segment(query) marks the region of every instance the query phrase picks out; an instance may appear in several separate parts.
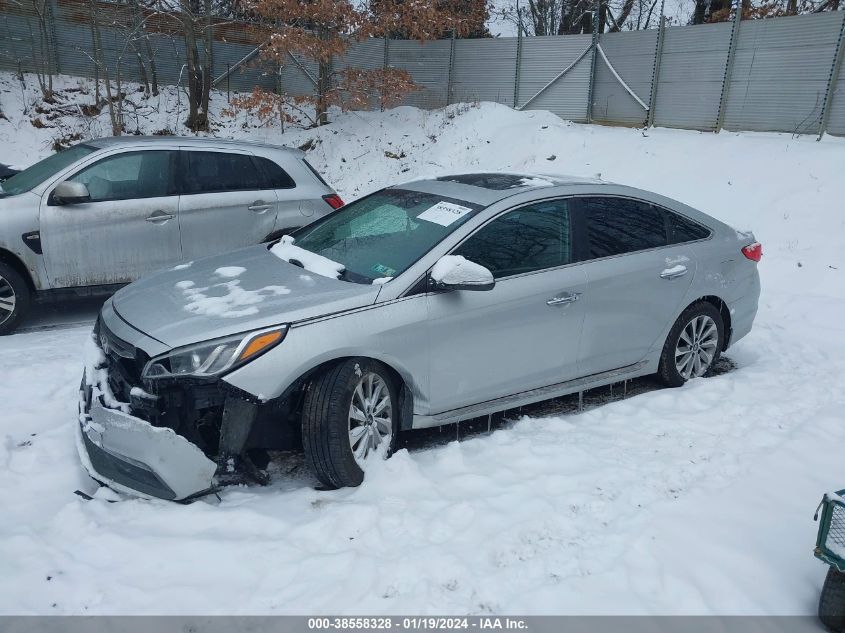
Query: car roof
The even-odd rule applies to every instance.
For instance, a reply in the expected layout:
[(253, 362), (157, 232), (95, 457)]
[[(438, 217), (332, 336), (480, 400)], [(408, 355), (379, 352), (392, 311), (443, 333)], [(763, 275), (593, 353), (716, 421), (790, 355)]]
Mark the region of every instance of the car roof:
[(580, 185), (587, 184), (598, 185), (609, 184), (597, 178), (586, 178), (564, 175), (552, 175), (536, 173), (501, 172), (476, 172), (446, 175), (414, 181), (392, 187), (398, 189), (409, 189), (487, 206), (514, 195), (550, 187), (565, 185)]
[(84, 144), (99, 148), (105, 148), (119, 146), (127, 147), (134, 146), (153, 146), (159, 144), (172, 144), (176, 143), (181, 146), (209, 147), (254, 148), (265, 148), (280, 151), (288, 152), (294, 155), (301, 156), (305, 154), (302, 150), (276, 145), (251, 141), (198, 137), (186, 137), (171, 135), (129, 135), (117, 137), (105, 137), (83, 142)]

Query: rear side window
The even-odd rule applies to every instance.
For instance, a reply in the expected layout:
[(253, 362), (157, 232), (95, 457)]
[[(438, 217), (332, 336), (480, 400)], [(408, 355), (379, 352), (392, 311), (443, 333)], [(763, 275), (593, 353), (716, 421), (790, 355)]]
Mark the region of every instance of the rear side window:
[(249, 190), (258, 190), (264, 188), (264, 179), (254, 163), (250, 155), (220, 152), (194, 151), (183, 152), (185, 169), (183, 175), (184, 191), (189, 194)]
[(533, 204), (509, 212), (485, 225), (463, 243), (455, 253), (486, 267), (498, 278), (557, 267), (571, 262), (569, 210), (568, 200), (556, 200)]
[(670, 235), (670, 243), (675, 244), (704, 239), (710, 236), (711, 232), (709, 229), (686, 218), (677, 214), (667, 211)]
[(663, 212), (660, 208), (644, 202), (623, 198), (605, 197), (581, 198), (587, 239), (586, 258), (593, 259), (634, 252), (668, 245), (667, 233)]
[(268, 187), (274, 189), (287, 189), (296, 187), (296, 183), (284, 169), (272, 160), (261, 157), (252, 157), (258, 167), (262, 172)]

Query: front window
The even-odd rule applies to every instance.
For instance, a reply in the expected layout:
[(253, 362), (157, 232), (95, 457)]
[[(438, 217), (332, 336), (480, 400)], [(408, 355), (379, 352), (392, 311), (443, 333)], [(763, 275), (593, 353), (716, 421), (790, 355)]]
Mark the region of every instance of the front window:
[(569, 208), (569, 201), (564, 199), (541, 202), (525, 206), (507, 213), (497, 218), (483, 227), (463, 243), (454, 253), (488, 268), (496, 279), (553, 268), (571, 263), (571, 250)]
[(107, 157), (81, 170), (69, 180), (83, 184), (88, 188), (91, 202), (96, 202), (161, 197), (174, 194), (171, 165), (173, 152), (169, 150), (147, 150), (143, 151), (122, 153)]
[(8, 179), (2, 183), (0, 195), (18, 195), (29, 191), (42, 183), (55, 174), (63, 170), (96, 150), (96, 148), (88, 145), (79, 144), (52, 155), (38, 162)]
[(303, 228), (294, 235), (297, 246), (327, 258), (345, 266), (345, 280), (368, 283), (375, 279), (394, 277), (402, 273), (438, 243), (482, 208), (478, 205), (431, 194), (399, 189), (386, 189), (352, 203), (313, 225)]

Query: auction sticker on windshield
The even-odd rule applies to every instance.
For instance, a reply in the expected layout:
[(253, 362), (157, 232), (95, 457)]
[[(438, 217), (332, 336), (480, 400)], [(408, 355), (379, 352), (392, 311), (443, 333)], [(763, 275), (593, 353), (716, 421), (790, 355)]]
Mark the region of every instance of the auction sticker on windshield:
[(443, 226), (449, 226), (473, 210), (467, 207), (443, 201), (441, 201), (426, 210), (417, 216), (417, 219), (421, 219), (430, 222), (439, 224)]

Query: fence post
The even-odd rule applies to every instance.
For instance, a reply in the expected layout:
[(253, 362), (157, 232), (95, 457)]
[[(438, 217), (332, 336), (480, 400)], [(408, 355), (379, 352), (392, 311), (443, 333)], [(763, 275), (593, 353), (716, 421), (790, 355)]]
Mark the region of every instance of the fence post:
[(588, 93), (587, 116), (587, 122), (591, 123), (593, 119), (593, 98), (597, 61), (598, 38), (599, 12), (599, 0), (595, 0), (594, 7), (591, 20), (592, 24), (592, 48), (590, 77)]
[(47, 59), (48, 68), (51, 64), (56, 75), (61, 73), (61, 68), (58, 50), (58, 42), (56, 30), (56, 24), (57, 20), (56, 13), (56, 4), (55, 0), (50, 0), (45, 3), (45, 18), (48, 23), (49, 32), (48, 51), (48, 55), (52, 55), (52, 63)]
[[(383, 68), (385, 72), (389, 66), (389, 38), (387, 33), (384, 38), (383, 64)], [(384, 98), (382, 94), (379, 99), (380, 105), (380, 111), (384, 112)]]
[(448, 77), (447, 81), (446, 104), (447, 106), (451, 104), (452, 100), (454, 66), (455, 54), (455, 42), (456, 40), (454, 27), (451, 32), (449, 58)]
[(845, 57), (845, 13), (843, 13), (843, 18), (839, 33), (835, 50), (833, 62), (826, 89), (820, 121), (817, 140), (821, 140), (825, 132), (829, 118), (831, 105), (836, 89), (837, 80), (842, 68), (843, 57)]
[(653, 68), (651, 91), (649, 102), (649, 110), (647, 114), (646, 127), (651, 127), (654, 125), (655, 113), (655, 108), (659, 79), (660, 68), (665, 34), (664, 0), (661, 3), (661, 8), (656, 47), (655, 60)]
[(742, 17), (742, 0), (736, 0), (736, 11), (732, 28), (721, 93), (718, 113), (716, 125), (714, 132), (719, 133), (723, 126), (731, 76), (735, 54), (738, 42), (740, 25)]
[(521, 72), (522, 42), (523, 38), (521, 20), (518, 25), (517, 44), (515, 67), (514, 92), (513, 101), (513, 108), (517, 108), (519, 103), (519, 88)]

